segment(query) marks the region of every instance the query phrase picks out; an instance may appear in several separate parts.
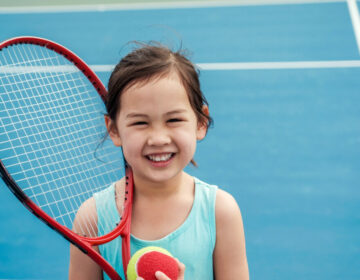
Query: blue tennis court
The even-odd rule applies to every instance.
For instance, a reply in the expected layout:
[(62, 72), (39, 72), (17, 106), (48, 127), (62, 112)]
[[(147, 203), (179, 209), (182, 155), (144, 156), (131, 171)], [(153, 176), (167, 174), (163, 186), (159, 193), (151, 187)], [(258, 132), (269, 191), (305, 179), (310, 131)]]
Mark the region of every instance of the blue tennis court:
[[(199, 143), (196, 158), (199, 168), (188, 167), (190, 173), (210, 183), (217, 184), (235, 197), (241, 208), (244, 222), (248, 259), (251, 279), (339, 279), (356, 280), (360, 278), (360, 54), (356, 36), (356, 23), (351, 15), (348, 1), (256, 1), (250, 2), (242, 1), (225, 3), (200, 1), (195, 4), (179, 2), (141, 5), (77, 6), (33, 8), (37, 11), (22, 8), (10, 9), (0, 8), (0, 41), (16, 36), (29, 35), (44, 37), (59, 43), (73, 51), (94, 68), (101, 79), (106, 84), (111, 68), (129, 49), (128, 41), (160, 41), (176, 48), (181, 45), (192, 52), (191, 60), (199, 64), (203, 91), (208, 99), (215, 123), (205, 139)], [(0, 182), (0, 279), (67, 279), (69, 248), (68, 242), (41, 223), (16, 201), (3, 182)]]

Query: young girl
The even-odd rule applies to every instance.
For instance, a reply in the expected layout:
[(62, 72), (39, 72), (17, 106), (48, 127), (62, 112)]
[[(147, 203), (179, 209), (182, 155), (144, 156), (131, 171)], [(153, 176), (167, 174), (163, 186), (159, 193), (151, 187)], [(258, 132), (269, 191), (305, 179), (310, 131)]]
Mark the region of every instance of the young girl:
[[(107, 113), (105, 121), (109, 135), (115, 145), (122, 148), (125, 159), (133, 171), (135, 189), (131, 229), (131, 254), (146, 246), (158, 246), (167, 249), (179, 260), (180, 279), (195, 280), (215, 279), (219, 280), (234, 279), (244, 280), (249, 278), (242, 219), (238, 205), (232, 196), (219, 188), (201, 181), (183, 171), (189, 163), (196, 164), (193, 159), (196, 148), (197, 141), (203, 139), (212, 120), (209, 114), (206, 100), (200, 89), (198, 73), (191, 62), (180, 52), (174, 52), (160, 45), (142, 45), (122, 59), (111, 74), (108, 86)], [(70, 256), (70, 279), (102, 279), (103, 274), (96, 264), (72, 245)], [(121, 263), (121, 240), (118, 238), (108, 244), (100, 246), (100, 252), (124, 278)], [(100, 207), (109, 196), (103, 192), (96, 195), (82, 206), (77, 215), (77, 221), (90, 205), (96, 205), (98, 216), (105, 215)], [(168, 279), (163, 273), (157, 273), (157, 279), (162, 280)], [(123, 179), (115, 183), (115, 189), (123, 184)], [(114, 193), (110, 199), (114, 199)]]

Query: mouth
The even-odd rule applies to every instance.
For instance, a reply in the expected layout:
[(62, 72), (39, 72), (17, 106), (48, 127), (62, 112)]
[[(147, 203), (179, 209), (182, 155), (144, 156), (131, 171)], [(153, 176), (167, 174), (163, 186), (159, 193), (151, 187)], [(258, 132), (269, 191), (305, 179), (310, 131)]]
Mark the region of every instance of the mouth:
[(152, 154), (146, 155), (146, 158), (152, 162), (157, 163), (163, 163), (167, 162), (173, 158), (175, 154), (176, 153), (162, 153), (160, 154)]
[(148, 155), (145, 157), (149, 160), (156, 162), (168, 161), (170, 159), (176, 154), (173, 153), (168, 153), (164, 154), (154, 154)]

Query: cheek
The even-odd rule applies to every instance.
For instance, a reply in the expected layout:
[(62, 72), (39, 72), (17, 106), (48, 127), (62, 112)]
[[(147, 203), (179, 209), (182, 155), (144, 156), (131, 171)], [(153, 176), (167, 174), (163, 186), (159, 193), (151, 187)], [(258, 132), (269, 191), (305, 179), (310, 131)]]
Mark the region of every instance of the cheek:
[(130, 164), (131, 159), (140, 154), (143, 144), (141, 141), (142, 137), (136, 133), (124, 133), (122, 134), (121, 135), (122, 143), (122, 147), (124, 155), (127, 160)]
[(183, 152), (184, 153), (185, 153), (192, 156), (195, 152), (196, 146), (196, 132), (191, 130), (187, 130), (189, 131), (181, 131), (175, 135), (174, 140), (176, 144), (180, 147)]

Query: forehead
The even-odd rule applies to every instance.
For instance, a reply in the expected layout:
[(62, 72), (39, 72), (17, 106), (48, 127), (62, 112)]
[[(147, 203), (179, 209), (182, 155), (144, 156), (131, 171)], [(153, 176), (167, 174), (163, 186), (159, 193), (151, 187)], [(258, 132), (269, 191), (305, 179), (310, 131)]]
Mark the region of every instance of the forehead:
[(126, 111), (136, 109), (143, 110), (150, 107), (154, 110), (164, 109), (164, 107), (174, 107), (174, 106), (186, 108), (191, 108), (189, 98), (186, 90), (178, 74), (174, 72), (170, 72), (169, 74), (161, 76), (154, 77), (148, 80), (136, 82), (128, 88), (124, 90), (121, 96), (121, 111), (126, 110)]

